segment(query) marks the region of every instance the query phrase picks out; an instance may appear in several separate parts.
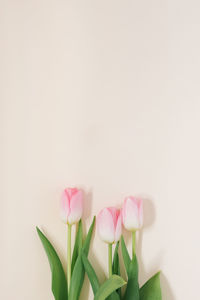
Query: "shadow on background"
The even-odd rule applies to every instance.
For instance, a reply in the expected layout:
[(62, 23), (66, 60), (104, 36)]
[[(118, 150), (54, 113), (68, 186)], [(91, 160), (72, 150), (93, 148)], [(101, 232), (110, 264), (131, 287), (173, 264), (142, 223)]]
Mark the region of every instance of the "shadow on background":
[[(87, 218), (91, 217), (92, 206), (92, 202), (93, 192), (91, 188), (88, 192), (85, 192), (84, 188), (82, 188), (82, 190), (84, 194), (83, 199), (84, 199), (83, 208), (84, 206), (82, 220), (86, 220)], [(85, 223), (84, 221), (83, 223)]]
[(161, 273), (161, 281), (162, 295), (162, 297), (163, 295), (162, 300), (175, 300), (175, 296), (172, 291), (171, 287), (168, 280), (162, 272)]
[[(161, 268), (163, 259), (164, 259), (164, 253), (166, 253), (162, 250), (156, 253), (155, 257), (152, 261), (150, 269), (147, 271), (143, 262), (142, 256), (143, 250), (142, 244), (143, 240), (143, 230), (142, 230), (138, 232), (137, 247), (136, 252), (137, 250), (137, 255), (139, 266), (139, 282), (145, 282), (158, 271), (161, 270), (160, 281), (161, 281), (162, 297), (163, 300), (175, 300), (175, 296), (174, 296), (170, 286), (169, 282), (165, 276), (162, 272)], [(146, 197), (140, 197), (143, 199), (144, 209), (144, 230), (151, 227), (156, 219), (156, 213), (155, 208), (153, 204), (153, 201)], [(155, 252), (157, 248), (155, 244)]]

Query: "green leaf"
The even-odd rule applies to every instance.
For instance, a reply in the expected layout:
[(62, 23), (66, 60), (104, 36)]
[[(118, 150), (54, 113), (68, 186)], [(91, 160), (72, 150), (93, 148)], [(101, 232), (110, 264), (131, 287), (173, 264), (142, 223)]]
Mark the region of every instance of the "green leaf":
[(126, 246), (123, 236), (121, 236), (121, 244), (122, 254), (124, 262), (125, 268), (128, 275), (128, 273), (129, 267), (131, 263), (131, 260)]
[[(111, 293), (106, 299), (107, 300), (120, 300), (120, 297), (118, 293), (116, 292), (118, 291), (115, 291)], [(117, 289), (118, 290), (121, 288)]]
[(90, 281), (93, 291), (94, 295), (95, 295), (100, 286), (99, 281), (96, 274), (94, 269), (93, 268), (83, 250), (82, 252), (82, 259), (84, 267)]
[(94, 300), (104, 300), (112, 293), (117, 289), (121, 287), (126, 283), (123, 279), (123, 278), (117, 275), (112, 275), (109, 279), (104, 282), (104, 283), (99, 289), (96, 294), (94, 298)]
[(160, 276), (160, 272), (158, 272), (145, 283), (140, 289), (140, 300), (162, 300), (162, 294), (160, 284), (160, 279), (159, 274)]
[[(69, 300), (78, 300), (80, 295), (81, 289), (83, 284), (85, 272), (82, 260), (82, 255), (80, 254), (77, 259), (75, 264), (72, 276), (71, 281), (69, 292)], [(90, 243), (95, 222), (95, 216), (91, 225), (86, 238), (83, 245), (82, 251), (84, 251), (86, 256), (88, 255)]]
[(52, 290), (55, 300), (67, 300), (68, 298), (67, 283), (64, 271), (60, 260), (55, 250), (50, 242), (45, 236), (39, 229), (40, 228), (36, 227), (37, 231), (37, 232), (42, 243), (48, 258), (52, 274)]
[[(119, 242), (117, 242), (114, 253), (113, 262), (112, 268), (113, 274), (119, 275), (120, 277), (120, 270), (119, 257), (118, 253), (119, 247)], [(120, 287), (117, 291), (117, 292), (119, 296), (119, 300), (121, 297), (121, 290)], [(110, 296), (109, 299), (110, 300), (112, 300)], [(115, 297), (116, 299), (116, 296)]]
[(95, 223), (95, 218), (96, 220), (95, 215), (92, 222), (92, 223), (90, 227), (86, 238), (83, 245), (83, 249), (86, 255), (87, 256), (89, 252), (89, 248), (92, 235)]
[(138, 276), (138, 265), (136, 256), (136, 254), (132, 260), (131, 261), (128, 270), (128, 279), (127, 286), (124, 297), (124, 300), (139, 300), (139, 293)]
[(80, 220), (78, 224), (78, 230), (77, 230), (75, 242), (74, 247), (72, 258), (71, 269), (71, 273), (73, 273), (73, 270), (77, 259), (79, 254), (81, 253), (83, 238), (82, 225), (82, 221)]
[(119, 264), (119, 257), (118, 252), (119, 246), (119, 242), (117, 242), (114, 253), (113, 260), (112, 268), (113, 274), (120, 275)]

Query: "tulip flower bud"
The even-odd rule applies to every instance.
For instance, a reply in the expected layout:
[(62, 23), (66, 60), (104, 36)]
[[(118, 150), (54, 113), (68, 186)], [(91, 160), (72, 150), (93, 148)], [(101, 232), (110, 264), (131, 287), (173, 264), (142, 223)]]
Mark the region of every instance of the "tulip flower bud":
[(130, 197), (125, 198), (122, 210), (122, 216), (123, 224), (126, 229), (130, 231), (135, 231), (141, 228), (143, 224), (143, 204), (141, 199), (137, 199), (134, 197), (130, 196)]
[(111, 244), (116, 242), (119, 241), (119, 240), (121, 236), (122, 226), (121, 211), (113, 207), (108, 207), (110, 208), (105, 208), (101, 210), (97, 217), (97, 228), (100, 238), (105, 242)]
[(64, 223), (72, 225), (73, 224), (79, 222), (80, 218), (81, 219), (83, 211), (83, 195), (82, 191), (77, 189), (78, 188), (66, 188), (63, 193), (61, 199), (61, 218)]

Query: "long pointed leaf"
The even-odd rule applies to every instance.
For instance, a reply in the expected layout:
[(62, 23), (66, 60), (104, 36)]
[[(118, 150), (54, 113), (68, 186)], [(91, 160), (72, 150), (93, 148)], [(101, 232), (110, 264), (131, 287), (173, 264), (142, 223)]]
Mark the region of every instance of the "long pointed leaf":
[(119, 257), (118, 253), (119, 245), (119, 241), (116, 245), (114, 253), (113, 260), (112, 268), (113, 274), (120, 275), (119, 272)]
[(94, 216), (92, 223), (90, 227), (86, 238), (83, 245), (83, 249), (86, 255), (87, 256), (89, 252), (90, 243), (94, 227), (95, 223), (95, 221), (96, 217)]
[(128, 273), (129, 268), (131, 261), (127, 248), (123, 237), (123, 236), (121, 238), (121, 244), (122, 254), (124, 262), (125, 268), (128, 275)]
[(73, 270), (77, 259), (79, 254), (81, 253), (82, 245), (82, 238), (83, 234), (82, 229), (82, 221), (80, 220), (78, 224), (78, 230), (77, 230), (75, 242), (74, 247), (72, 258), (71, 269), (72, 274), (73, 272)]
[(121, 287), (126, 283), (123, 279), (123, 278), (117, 275), (112, 275), (109, 279), (104, 282), (104, 283), (99, 289), (96, 294), (94, 298), (94, 300), (104, 300), (112, 293), (117, 289)]
[(138, 265), (136, 256), (136, 254), (130, 263), (128, 270), (128, 281), (124, 297), (124, 300), (139, 300), (139, 293), (138, 276)]
[(140, 300), (162, 300), (162, 296), (160, 284), (160, 277), (159, 279), (160, 272), (158, 272), (145, 283), (140, 289)]
[(93, 290), (94, 295), (95, 295), (100, 286), (99, 281), (95, 272), (95, 271), (89, 261), (84, 252), (83, 250), (82, 255), (82, 259), (84, 267), (90, 281), (91, 285), (91, 286)]
[[(78, 300), (80, 295), (81, 289), (83, 284), (85, 272), (82, 260), (82, 258), (81, 254), (80, 254), (77, 259), (75, 264), (72, 276), (71, 281), (69, 292), (69, 300)], [(86, 238), (84, 242), (82, 250), (85, 252), (86, 256), (88, 255), (90, 243), (95, 222), (95, 216), (91, 225)]]
[(60, 260), (55, 250), (50, 242), (46, 237), (40, 230), (37, 226), (36, 226), (37, 232), (42, 243), (48, 258), (52, 274), (52, 290), (55, 300), (67, 300), (68, 298), (67, 283), (64, 271)]
[[(119, 256), (118, 252), (119, 248), (119, 242), (117, 242), (114, 253), (113, 260), (112, 268), (113, 274), (119, 275), (120, 277), (120, 271)], [(121, 297), (121, 289), (120, 287), (117, 291), (112, 294), (109, 298), (109, 300), (111, 300), (115, 298), (116, 299), (120, 299)], [(119, 297), (116, 296), (116, 293), (118, 293)], [(111, 297), (114, 293), (114, 297), (113, 297), (111, 298)]]
[(107, 300), (120, 300), (120, 297), (118, 293), (117, 294), (117, 290), (121, 289), (120, 288), (110, 294), (106, 299)]

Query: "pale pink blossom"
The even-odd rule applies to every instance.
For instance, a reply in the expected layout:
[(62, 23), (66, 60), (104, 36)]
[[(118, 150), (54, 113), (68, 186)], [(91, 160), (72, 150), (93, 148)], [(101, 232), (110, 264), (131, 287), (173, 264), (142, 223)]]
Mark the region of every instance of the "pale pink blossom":
[(101, 210), (97, 217), (97, 228), (100, 238), (105, 242), (111, 244), (116, 242), (119, 241), (120, 237), (121, 237), (122, 225), (121, 210), (119, 210), (114, 207), (109, 207)]
[(66, 188), (63, 193), (61, 199), (61, 218), (64, 223), (69, 224), (73, 224), (79, 222), (80, 218), (81, 219), (83, 211), (83, 192), (80, 190), (76, 188)]
[(143, 204), (142, 199), (138, 199), (134, 197), (130, 196), (126, 198), (125, 198), (122, 210), (122, 216), (123, 224), (126, 229), (130, 231), (135, 231), (141, 228), (143, 224)]

